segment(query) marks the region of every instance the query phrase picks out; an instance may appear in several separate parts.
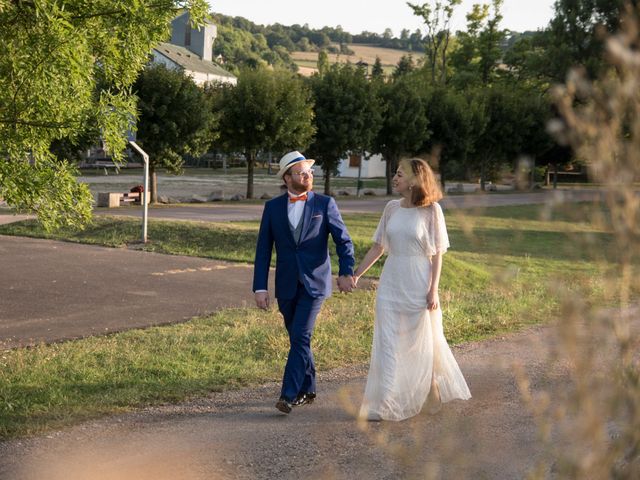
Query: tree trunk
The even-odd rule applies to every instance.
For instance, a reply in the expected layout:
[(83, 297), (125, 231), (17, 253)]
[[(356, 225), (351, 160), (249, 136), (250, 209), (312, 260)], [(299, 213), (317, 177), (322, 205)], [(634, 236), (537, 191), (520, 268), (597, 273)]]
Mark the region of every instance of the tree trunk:
[(386, 194), (391, 196), (392, 192), (392, 185), (391, 183), (392, 173), (391, 159), (387, 156), (385, 156), (385, 162), (386, 190)]
[(553, 166), (554, 166), (553, 185), (553, 189), (557, 189), (558, 173), (558, 163), (556, 162), (554, 162)]
[(440, 167), (439, 171), (440, 175), (440, 183), (443, 194), (446, 190), (445, 189), (446, 186), (445, 183), (446, 177), (446, 170), (445, 166), (442, 162), (442, 159), (440, 162)]
[(158, 198), (157, 191), (158, 193), (157, 182), (157, 175), (154, 167), (150, 165), (149, 169), (150, 177), (150, 201), (153, 205), (158, 203), (157, 198)]
[(385, 154), (384, 157), (386, 161), (386, 179), (387, 195), (392, 195), (393, 191), (392, 180), (398, 165), (398, 161), (399, 157), (393, 154)]
[(480, 185), (481, 191), (485, 192), (486, 174), (485, 162), (481, 162), (480, 179)]
[(249, 199), (253, 198), (254, 190), (253, 180), (254, 176), (255, 160), (255, 156), (253, 152), (246, 152), (245, 155), (247, 159), (247, 168), (248, 172), (247, 179), (247, 185), (246, 198)]
[(331, 169), (329, 169), (325, 170), (323, 167), (324, 179), (324, 194), (327, 195), (331, 195)]

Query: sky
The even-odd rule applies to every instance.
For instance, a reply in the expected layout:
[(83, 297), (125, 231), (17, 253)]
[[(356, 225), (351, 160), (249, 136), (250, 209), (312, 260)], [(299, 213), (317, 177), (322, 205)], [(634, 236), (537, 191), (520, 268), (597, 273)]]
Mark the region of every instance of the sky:
[[(344, 31), (354, 34), (365, 31), (381, 33), (387, 28), (391, 28), (395, 37), (399, 36), (403, 27), (413, 31), (424, 26), (420, 18), (415, 16), (404, 0), (219, 0), (208, 0), (214, 12), (230, 16), (242, 16), (255, 23), (264, 25), (276, 23), (287, 25), (308, 23), (311, 28), (334, 27), (341, 25)], [(503, 16), (502, 27), (515, 31), (537, 30), (546, 26), (553, 15), (553, 0), (504, 0), (501, 11)], [(461, 5), (455, 8), (451, 31), (464, 30), (466, 26), (466, 15), (475, 3), (490, 3), (490, 0), (463, 0)], [(427, 0), (412, 0), (413, 4), (423, 4)]]

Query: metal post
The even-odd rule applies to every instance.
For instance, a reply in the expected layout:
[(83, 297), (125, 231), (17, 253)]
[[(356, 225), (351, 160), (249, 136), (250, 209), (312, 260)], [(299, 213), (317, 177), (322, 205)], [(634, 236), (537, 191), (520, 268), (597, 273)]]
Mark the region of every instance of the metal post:
[(144, 185), (142, 202), (143, 200), (143, 215), (142, 238), (142, 242), (147, 244), (147, 235), (148, 215), (149, 193), (149, 156), (145, 153), (142, 155), (144, 164), (144, 179), (143, 183)]
[(139, 147), (135, 141), (131, 140), (129, 142), (132, 147), (142, 156), (144, 165), (144, 174), (142, 198), (143, 208), (142, 240), (143, 243), (147, 243), (147, 231), (148, 217), (149, 173), (149, 156)]

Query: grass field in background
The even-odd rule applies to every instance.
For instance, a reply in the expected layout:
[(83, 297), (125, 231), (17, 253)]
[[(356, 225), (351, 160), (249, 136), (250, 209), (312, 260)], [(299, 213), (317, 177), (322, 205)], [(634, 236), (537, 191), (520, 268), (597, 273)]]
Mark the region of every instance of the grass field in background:
[[(125, 411), (145, 405), (177, 401), (215, 391), (280, 379), (288, 347), (286, 334), (276, 309), (266, 312), (249, 308), (229, 309), (184, 323), (4, 352), (0, 355), (0, 437), (34, 434), (104, 414)], [(564, 205), (561, 210), (552, 211), (543, 206), (499, 207), (475, 211), (452, 210), (445, 212), (452, 248), (445, 256), (441, 288), (445, 333), (451, 344), (487, 337), (549, 320), (559, 309), (560, 291), (572, 292), (587, 302), (607, 303), (613, 294), (606, 286), (607, 274), (615, 265), (617, 248), (608, 229), (594, 225), (593, 220), (606, 219), (608, 213), (603, 208), (586, 205)], [(314, 349), (319, 370), (368, 362), (371, 341), (375, 292), (359, 290), (349, 296), (337, 295), (325, 302), (314, 334)], [(253, 257), (259, 222), (198, 223), (151, 220), (149, 224), (150, 251), (251, 263)], [(46, 235), (33, 220), (0, 226), (0, 234), (36, 236), (120, 247), (139, 238), (139, 220), (98, 217), (86, 231)], [(360, 259), (369, 248), (379, 215), (344, 215)], [(369, 274), (378, 276), (381, 268), (378, 264)]]

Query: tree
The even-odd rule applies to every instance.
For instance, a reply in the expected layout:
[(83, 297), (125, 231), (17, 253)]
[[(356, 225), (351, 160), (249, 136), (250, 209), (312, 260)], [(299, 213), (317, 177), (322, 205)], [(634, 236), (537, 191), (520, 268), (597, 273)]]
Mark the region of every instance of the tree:
[(11, 205), (21, 210), (36, 212), (45, 229), (51, 229), (64, 225), (81, 226), (90, 219), (92, 198), (87, 187), (77, 183), (75, 169), (70, 162), (56, 160), (49, 150), (53, 141), (64, 138), (76, 139), (87, 122), (95, 121), (114, 159), (120, 159), (126, 142), (125, 133), (135, 112), (135, 99), (131, 93), (131, 86), (146, 63), (153, 44), (166, 38), (171, 20), (180, 7), (188, 7), (194, 21), (202, 21), (208, 6), (203, 0), (172, 0), (164, 2), (96, 0), (91, 2), (76, 0), (42, 0), (37, 2), (21, 1), (0, 1), (0, 37), (3, 51), (0, 57), (0, 195)]
[(425, 49), (428, 61), (427, 66), (430, 70), (433, 83), (439, 82), (443, 84), (446, 83), (447, 67), (447, 59), (450, 36), (450, 24), (453, 14), (455, 6), (460, 5), (463, 0), (447, 0), (444, 2), (441, 0), (430, 0), (429, 3), (424, 3), (420, 5), (407, 2), (407, 4), (413, 11), (416, 16), (422, 17), (427, 30)]
[(451, 62), (456, 70), (456, 83), (462, 86), (472, 83), (479, 83), (486, 85), (492, 81), (502, 53), (500, 46), (506, 35), (506, 31), (499, 28), (502, 17), (500, 10), (503, 0), (492, 0), (493, 16), (490, 16), (490, 5), (474, 5), (472, 10), (467, 16), (467, 32), (458, 32), (457, 39), (457, 48), (451, 56)]
[(440, 180), (443, 188), (452, 174), (457, 174), (461, 177), (467, 164), (467, 156), (473, 145), (474, 134), (477, 130), (479, 118), (475, 114), (473, 106), (463, 94), (445, 86), (438, 86), (425, 94), (425, 109), (428, 113), (431, 135), (427, 138), (421, 149), (437, 153), (439, 165)]
[[(603, 41), (604, 35), (599, 34), (598, 29), (600, 28), (609, 33), (616, 31), (620, 24), (620, 17), (625, 0), (557, 0), (554, 5), (555, 13), (546, 32), (548, 32), (546, 50), (547, 59), (553, 80), (563, 82), (568, 71), (571, 67), (579, 65), (585, 68), (590, 78), (595, 78), (606, 66), (603, 56)], [(638, 4), (634, 0), (631, 4)]]
[(415, 69), (412, 56), (411, 54), (407, 55), (402, 56), (393, 72), (392, 76), (395, 80), (410, 73)]
[(509, 73), (515, 80), (525, 82), (535, 83), (541, 91), (548, 89), (555, 74), (547, 54), (547, 46), (549, 43), (549, 31), (538, 31), (527, 35), (522, 35), (517, 38), (512, 46), (505, 53), (503, 60), (504, 64), (508, 66)]
[(255, 70), (245, 69), (241, 71), (236, 86), (220, 86), (221, 90), (214, 95), (214, 109), (221, 118), (218, 129), (220, 137), (219, 143), (228, 151), (243, 151), (247, 161), (247, 198), (253, 198), (253, 179), (257, 153), (261, 151), (276, 151), (283, 152), (295, 149), (303, 150), (308, 144), (314, 134), (313, 117), (313, 105), (310, 91), (299, 78), (287, 71), (259, 68)]
[(381, 114), (373, 86), (368, 82), (364, 71), (349, 64), (334, 64), (324, 76), (314, 76), (311, 80), (315, 102), (315, 121), (317, 129), (314, 143), (310, 146), (310, 150), (316, 157), (323, 170), (325, 181), (324, 190), (327, 195), (331, 193), (331, 175), (336, 171), (339, 160), (350, 151), (360, 153), (371, 148), (381, 122)]
[(383, 79), (384, 77), (384, 71), (381, 60), (379, 56), (376, 56), (376, 59), (371, 72), (371, 78), (374, 79)]
[(139, 144), (149, 155), (149, 168), (151, 180), (150, 191), (152, 203), (157, 203), (157, 168), (164, 168), (174, 174), (181, 174), (184, 161), (183, 156), (187, 154), (198, 156), (204, 153), (209, 145), (214, 118), (212, 110), (202, 89), (196, 85), (192, 79), (181, 71), (167, 69), (164, 65), (151, 65), (143, 71), (134, 85), (134, 90), (139, 99), (138, 105), (139, 115), (137, 140)]
[(552, 146), (550, 139), (545, 132), (545, 124), (551, 113), (548, 102), (544, 100), (541, 94), (513, 83), (500, 82), (486, 87), (481, 87), (472, 91), (479, 108), (480, 123), (474, 129), (473, 151), (475, 158), (468, 166), (480, 175), (481, 189), (484, 190), (486, 181), (495, 178), (501, 167), (507, 164), (514, 164), (519, 157), (528, 154), (535, 158), (543, 153)]
[(387, 195), (392, 193), (391, 181), (400, 159), (404, 156), (418, 153), (429, 136), (428, 121), (425, 108), (424, 93), (425, 89), (418, 79), (408, 76), (398, 78), (395, 82), (381, 85), (379, 94), (384, 111), (380, 130), (376, 136), (374, 151), (382, 154), (386, 162), (386, 179)]
[(329, 61), (328, 55), (325, 50), (321, 50), (318, 54), (317, 66), (319, 75), (324, 75), (324, 74), (328, 69), (330, 64)]

